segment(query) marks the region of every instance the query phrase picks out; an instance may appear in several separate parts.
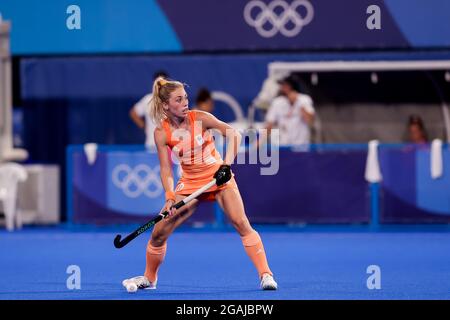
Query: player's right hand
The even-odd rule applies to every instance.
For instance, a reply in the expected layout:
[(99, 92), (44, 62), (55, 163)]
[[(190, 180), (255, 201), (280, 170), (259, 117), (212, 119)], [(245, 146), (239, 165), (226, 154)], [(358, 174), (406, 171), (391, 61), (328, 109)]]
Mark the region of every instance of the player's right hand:
[(166, 211), (168, 212), (168, 215), (165, 216), (165, 219), (167, 219), (171, 217), (175, 214), (176, 210), (173, 206), (175, 203), (175, 201), (171, 199), (168, 199), (165, 204), (163, 208), (160, 213), (162, 213)]

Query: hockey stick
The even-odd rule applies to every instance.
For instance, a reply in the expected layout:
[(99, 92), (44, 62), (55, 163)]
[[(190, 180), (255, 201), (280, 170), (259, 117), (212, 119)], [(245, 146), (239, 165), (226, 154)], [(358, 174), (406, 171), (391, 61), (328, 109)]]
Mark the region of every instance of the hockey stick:
[[(114, 246), (117, 248), (121, 248), (128, 244), (131, 241), (147, 230), (160, 221), (168, 215), (168, 211), (164, 211), (154, 218), (138, 228), (133, 232), (128, 235), (122, 240), (120, 235), (116, 235), (114, 242)], [(213, 180), (190, 195), (177, 203), (173, 206), (176, 210), (180, 208), (199, 196), (207, 190), (216, 184), (216, 179), (214, 178)]]

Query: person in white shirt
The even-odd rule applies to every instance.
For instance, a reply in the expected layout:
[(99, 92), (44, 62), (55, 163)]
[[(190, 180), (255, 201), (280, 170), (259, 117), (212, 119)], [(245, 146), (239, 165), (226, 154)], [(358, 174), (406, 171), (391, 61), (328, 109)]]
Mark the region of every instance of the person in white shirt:
[[(146, 148), (155, 148), (154, 133), (156, 126), (151, 119), (149, 114), (150, 102), (152, 98), (152, 93), (149, 93), (140, 99), (130, 110), (129, 115), (132, 120), (140, 129), (145, 130), (146, 139), (145, 144)], [(164, 71), (159, 71), (154, 74), (153, 79), (160, 77), (168, 78), (168, 74)]]
[(299, 84), (295, 77), (291, 75), (279, 81), (281, 95), (273, 100), (265, 118), (267, 134), (269, 136), (273, 128), (279, 128), (279, 141), (280, 145), (306, 145), (310, 143), (311, 137), (311, 127), (314, 121), (315, 111), (313, 106), (313, 102), (310, 96), (299, 92)]

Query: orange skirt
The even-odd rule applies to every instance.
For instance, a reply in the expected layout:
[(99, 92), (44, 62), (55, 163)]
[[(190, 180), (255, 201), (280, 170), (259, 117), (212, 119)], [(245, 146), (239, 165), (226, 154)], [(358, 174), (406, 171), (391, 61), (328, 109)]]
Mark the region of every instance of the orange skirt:
[[(214, 186), (209, 189), (199, 196), (197, 199), (201, 201), (215, 201), (216, 194), (221, 190), (228, 189), (228, 188), (235, 189), (239, 189), (233, 175), (229, 181), (223, 185), (219, 186)], [(178, 195), (188, 196), (200, 188), (205, 184), (199, 186), (198, 181), (189, 180), (181, 178), (177, 185), (175, 189), (175, 194)], [(208, 182), (213, 179), (212, 178)]]

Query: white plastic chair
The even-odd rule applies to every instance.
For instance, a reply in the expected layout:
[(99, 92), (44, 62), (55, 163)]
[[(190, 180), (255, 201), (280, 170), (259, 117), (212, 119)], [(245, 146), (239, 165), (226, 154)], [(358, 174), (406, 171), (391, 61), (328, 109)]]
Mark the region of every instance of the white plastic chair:
[(22, 228), (22, 218), (20, 214), (20, 211), (16, 210), (17, 196), (17, 191), (18, 183), (26, 181), (28, 175), (24, 167), (18, 164), (14, 163), (7, 163), (3, 164), (0, 164), (0, 201), (3, 205), (3, 210), (5, 215), (6, 225), (7, 230), (10, 231), (14, 230), (14, 220), (16, 223), (18, 228)]

